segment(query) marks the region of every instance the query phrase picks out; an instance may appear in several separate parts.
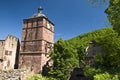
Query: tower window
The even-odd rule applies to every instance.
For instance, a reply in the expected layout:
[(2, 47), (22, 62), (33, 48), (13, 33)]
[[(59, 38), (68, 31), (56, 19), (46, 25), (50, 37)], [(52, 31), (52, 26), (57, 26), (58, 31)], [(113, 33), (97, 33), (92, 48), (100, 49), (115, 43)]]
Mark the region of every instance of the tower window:
[(12, 51), (9, 51), (9, 55), (12, 55)]
[(7, 66), (8, 68), (10, 65), (10, 61), (8, 61)]
[(8, 50), (5, 50), (5, 55), (8, 55)]

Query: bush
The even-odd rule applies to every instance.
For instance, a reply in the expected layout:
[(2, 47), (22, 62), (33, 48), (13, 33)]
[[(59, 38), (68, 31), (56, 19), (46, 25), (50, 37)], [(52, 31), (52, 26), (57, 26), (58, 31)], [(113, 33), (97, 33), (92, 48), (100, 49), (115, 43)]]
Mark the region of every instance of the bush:
[(43, 76), (39, 74), (35, 74), (25, 79), (26, 80), (57, 80), (51, 77), (43, 77)]
[(108, 73), (104, 73), (100, 74), (96, 74), (94, 77), (94, 80), (119, 80), (118, 75), (111, 75)]

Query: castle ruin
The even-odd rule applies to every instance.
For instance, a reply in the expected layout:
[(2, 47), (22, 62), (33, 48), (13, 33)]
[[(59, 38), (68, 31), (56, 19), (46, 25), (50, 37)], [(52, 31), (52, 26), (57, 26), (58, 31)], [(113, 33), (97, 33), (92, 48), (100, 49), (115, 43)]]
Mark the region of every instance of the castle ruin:
[(9, 69), (14, 69), (19, 67), (19, 69), (24, 68), (29, 68), (35, 73), (42, 73), (43, 68), (48, 62), (50, 58), (49, 55), (49, 51), (52, 50), (54, 41), (54, 24), (50, 21), (46, 15), (42, 13), (42, 7), (41, 7), (39, 8), (38, 9), (38, 13), (33, 15), (32, 17), (28, 18), (23, 20), (23, 24), (22, 35), (21, 45), (19, 45), (19, 41), (16, 37), (9, 35), (8, 36), (5, 40), (0, 40), (0, 69), (4, 70)]

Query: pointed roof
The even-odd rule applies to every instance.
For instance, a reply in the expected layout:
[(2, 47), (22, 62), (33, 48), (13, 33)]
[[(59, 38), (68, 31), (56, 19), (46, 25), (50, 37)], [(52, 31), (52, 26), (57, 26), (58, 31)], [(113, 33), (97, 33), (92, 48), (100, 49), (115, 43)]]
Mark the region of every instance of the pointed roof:
[(47, 18), (45, 14), (43, 14), (42, 10), (43, 12), (43, 8), (41, 7), (38, 8), (38, 13), (33, 15), (32, 18), (41, 17), (46, 17)]

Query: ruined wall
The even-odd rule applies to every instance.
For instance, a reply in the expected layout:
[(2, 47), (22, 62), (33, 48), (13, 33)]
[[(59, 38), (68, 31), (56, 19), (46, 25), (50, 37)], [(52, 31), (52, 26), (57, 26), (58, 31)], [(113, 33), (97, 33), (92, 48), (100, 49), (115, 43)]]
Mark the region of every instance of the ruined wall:
[(86, 55), (86, 63), (91, 66), (95, 64), (94, 61), (94, 59), (95, 55), (100, 54), (101, 54), (102, 50), (102, 48), (95, 43), (91, 42), (93, 43), (90, 43), (86, 49), (86, 53), (85, 51)]
[(3, 65), (3, 57), (4, 45), (4, 40), (0, 40), (0, 71), (2, 69)]
[(17, 53), (19, 46), (18, 48), (19, 44), (18, 46), (19, 41), (18, 43), (18, 38), (14, 37), (15, 36), (8, 35), (6, 39), (5, 38), (5, 43), (3, 53), (3, 68), (1, 69), (14, 69), (16, 60), (16, 55), (20, 54), (19, 53), (18, 51)]
[(5, 41), (4, 40), (0, 40), (0, 59), (3, 59), (3, 55), (4, 47), (4, 43)]

